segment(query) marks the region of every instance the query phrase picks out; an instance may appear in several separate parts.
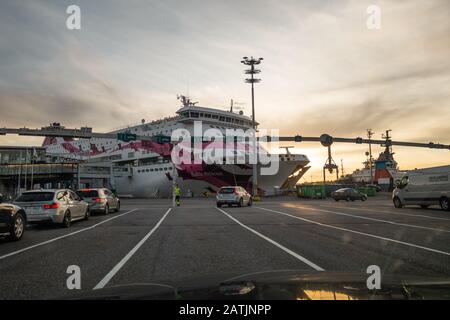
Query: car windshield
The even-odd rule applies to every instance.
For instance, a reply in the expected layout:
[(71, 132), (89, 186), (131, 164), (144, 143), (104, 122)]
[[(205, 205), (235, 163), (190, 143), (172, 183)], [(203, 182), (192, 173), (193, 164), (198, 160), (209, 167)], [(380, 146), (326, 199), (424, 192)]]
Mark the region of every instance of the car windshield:
[(223, 188), (219, 190), (219, 194), (231, 194), (235, 192), (235, 188)]
[(96, 190), (79, 190), (76, 192), (80, 197), (85, 198), (94, 198), (99, 196), (99, 192)]
[(17, 198), (15, 202), (32, 202), (49, 201), (53, 200), (54, 196), (54, 192), (32, 192), (30, 193), (24, 193)]

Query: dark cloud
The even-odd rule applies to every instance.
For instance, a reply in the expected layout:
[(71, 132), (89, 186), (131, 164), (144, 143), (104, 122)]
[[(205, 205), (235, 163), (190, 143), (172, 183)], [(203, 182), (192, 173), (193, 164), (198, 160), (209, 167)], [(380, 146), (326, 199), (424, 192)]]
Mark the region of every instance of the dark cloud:
[(98, 131), (104, 131), (112, 127), (116, 127), (139, 118), (132, 114), (135, 109), (132, 103), (122, 96), (122, 91), (106, 80), (98, 79), (90, 81), (87, 85), (72, 91), (68, 90), (60, 91), (46, 90), (42, 87), (35, 90), (28, 90), (16, 88), (6, 90), (0, 87), (0, 105), (2, 126), (32, 126), (39, 127), (52, 122), (59, 122), (69, 127), (79, 127), (83, 125), (93, 126)]
[(68, 124), (69, 125), (79, 126), (80, 121), (84, 121), (89, 120), (88, 114), (91, 114), (92, 106), (88, 100), (84, 100), (80, 98), (50, 93), (45, 94), (22, 92), (4, 92), (0, 91), (0, 101), (2, 124), (5, 126), (39, 126), (47, 124), (54, 121)]
[(314, 93), (325, 94), (336, 92), (336, 91), (351, 90), (370, 89), (371, 87), (382, 86), (388, 86), (392, 84), (400, 83), (413, 80), (426, 81), (432, 78), (437, 77), (448, 76), (450, 73), (450, 61), (445, 64), (439, 65), (434, 65), (426, 67), (416, 67), (414, 66), (404, 70), (385, 70), (383, 74), (374, 78), (370, 78), (349, 83), (343, 86), (326, 88)]
[(290, 133), (301, 133), (306, 136), (311, 135), (319, 135), (323, 133), (328, 133), (336, 136), (351, 137), (364, 136), (367, 129), (371, 128), (376, 131), (379, 135), (388, 129), (392, 129), (398, 134), (409, 137), (408, 139), (418, 140), (425, 139), (426, 143), (432, 140), (426, 140), (439, 138), (439, 141), (450, 141), (450, 132), (444, 121), (440, 124), (433, 125), (429, 130), (420, 132), (418, 125), (426, 120), (427, 114), (434, 116), (441, 113), (447, 119), (449, 111), (442, 113), (440, 106), (431, 106), (425, 107), (421, 105), (417, 105), (414, 101), (408, 103), (404, 101), (402, 105), (396, 105), (391, 102), (387, 102), (381, 97), (376, 97), (367, 99), (362, 102), (353, 102), (343, 103), (339, 101), (330, 105), (326, 104), (320, 107), (307, 111), (303, 111), (298, 118), (290, 118), (284, 128), (289, 128), (296, 127), (296, 122), (301, 129), (301, 132), (296, 131), (284, 130)]

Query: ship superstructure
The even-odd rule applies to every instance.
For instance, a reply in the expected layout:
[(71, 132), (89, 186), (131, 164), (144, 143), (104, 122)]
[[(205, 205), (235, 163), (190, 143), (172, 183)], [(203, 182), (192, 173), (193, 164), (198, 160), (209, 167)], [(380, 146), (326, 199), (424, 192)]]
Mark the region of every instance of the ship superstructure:
[(378, 185), (384, 189), (388, 190), (393, 188), (396, 180), (400, 179), (404, 172), (399, 169), (397, 161), (394, 158), (394, 154), (391, 144), (388, 142), (392, 139), (389, 135), (390, 129), (383, 136), (386, 142), (384, 145), (384, 150), (381, 152), (376, 160), (367, 159), (367, 160), (363, 162), (364, 168), (355, 170), (350, 176), (353, 182), (360, 183), (371, 183), (371, 176), (370, 161), (372, 161), (372, 169), (373, 183)]

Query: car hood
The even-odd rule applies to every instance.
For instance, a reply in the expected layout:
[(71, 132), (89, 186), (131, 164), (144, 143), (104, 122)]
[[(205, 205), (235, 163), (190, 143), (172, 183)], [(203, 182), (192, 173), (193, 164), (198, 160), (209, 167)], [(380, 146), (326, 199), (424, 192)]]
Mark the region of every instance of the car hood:
[(294, 270), (276, 270), (242, 275), (226, 279), (201, 279), (178, 284), (162, 283), (145, 283), (114, 286), (96, 290), (81, 292), (65, 299), (95, 299), (106, 300), (113, 299), (136, 300), (144, 299), (155, 300), (256, 300), (329, 300), (410, 299), (450, 299), (450, 278), (429, 278), (406, 276), (382, 275), (381, 289), (369, 290), (367, 286), (368, 274), (362, 273), (336, 272), (309, 272)]

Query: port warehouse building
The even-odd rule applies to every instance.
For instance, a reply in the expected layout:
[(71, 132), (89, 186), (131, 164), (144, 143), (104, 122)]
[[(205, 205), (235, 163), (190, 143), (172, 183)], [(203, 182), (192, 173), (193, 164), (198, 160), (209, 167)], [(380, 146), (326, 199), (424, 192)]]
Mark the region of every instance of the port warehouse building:
[(71, 159), (65, 158), (61, 156), (48, 155), (44, 147), (22, 146), (0, 146), (0, 193), (4, 195), (13, 197), (22, 191), (27, 190), (45, 188), (74, 188), (78, 186), (91, 187), (101, 187), (110, 185), (111, 170), (111, 162), (91, 161), (87, 163)]

